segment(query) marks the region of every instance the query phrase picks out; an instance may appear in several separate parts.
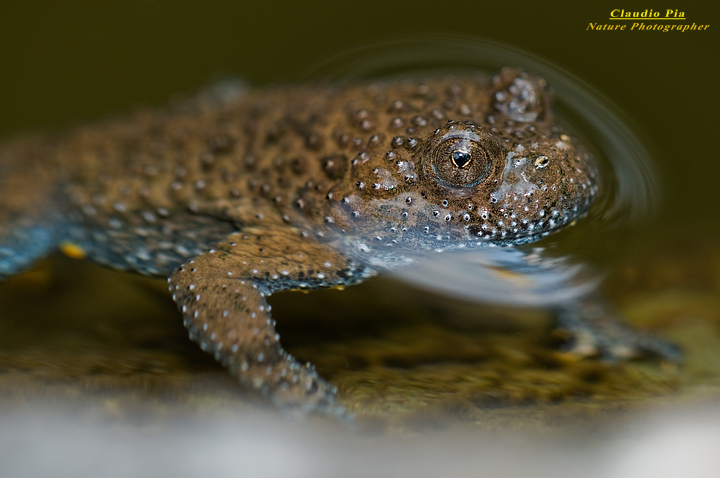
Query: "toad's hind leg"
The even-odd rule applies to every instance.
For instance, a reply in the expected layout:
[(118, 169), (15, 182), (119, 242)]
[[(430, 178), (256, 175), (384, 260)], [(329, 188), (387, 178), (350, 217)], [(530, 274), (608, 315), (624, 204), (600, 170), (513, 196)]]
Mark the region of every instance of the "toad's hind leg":
[(176, 270), (169, 279), (170, 290), (184, 316), (184, 322), (193, 340), (219, 361), (245, 385), (270, 396), (277, 405), (286, 410), (310, 411), (339, 415), (345, 413), (336, 403), (336, 389), (321, 378), (310, 364), (302, 365), (281, 347), (266, 299), (273, 291), (295, 288), (317, 288), (356, 282), (367, 276), (367, 272), (361, 267), (349, 262), (327, 246), (312, 242), (301, 242), (300, 232), (284, 231), (265, 231), (254, 233), (234, 233), (215, 248), (192, 259)]
[(50, 253), (56, 247), (57, 238), (52, 229), (38, 223), (18, 219), (14, 221), (7, 221), (0, 225), (0, 280), (21, 272), (31, 265), (34, 261)]
[(57, 208), (60, 203), (53, 195), (55, 191), (53, 173), (51, 169), (40, 163), (37, 159), (49, 154), (40, 147), (29, 147), (26, 143), (35, 144), (26, 140), (6, 145), (0, 148), (0, 280), (23, 271), (35, 261), (51, 252), (61, 240), (60, 233), (61, 216)]

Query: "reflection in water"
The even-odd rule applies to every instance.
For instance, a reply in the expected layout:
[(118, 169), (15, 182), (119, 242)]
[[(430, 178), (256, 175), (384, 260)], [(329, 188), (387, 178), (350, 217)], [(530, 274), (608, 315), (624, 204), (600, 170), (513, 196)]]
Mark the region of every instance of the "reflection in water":
[(552, 308), (577, 300), (597, 288), (597, 280), (582, 276), (582, 266), (570, 263), (567, 258), (543, 257), (542, 249), (536, 249), (529, 253), (513, 248), (494, 247), (470, 252), (456, 253), (449, 252), (430, 256), (413, 266), (397, 270), (393, 275), (414, 285), (445, 295), (471, 301), (488, 302), (514, 306)]

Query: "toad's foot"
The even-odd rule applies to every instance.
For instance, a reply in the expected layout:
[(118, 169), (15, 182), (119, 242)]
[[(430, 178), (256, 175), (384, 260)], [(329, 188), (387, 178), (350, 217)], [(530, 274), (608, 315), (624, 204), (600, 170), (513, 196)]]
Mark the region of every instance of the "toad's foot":
[(592, 296), (581, 301), (572, 303), (558, 309), (558, 328), (567, 332), (572, 336), (566, 351), (572, 354), (582, 356), (600, 355), (604, 358), (611, 361), (624, 360), (646, 355), (655, 355), (674, 362), (680, 362), (682, 354), (679, 349), (672, 344), (657, 338), (642, 334), (623, 324), (617, 315), (611, 311), (601, 298)]
[(219, 361), (245, 385), (266, 394), (283, 410), (302, 414), (314, 412), (347, 418), (347, 412), (336, 403), (336, 389), (320, 377), (310, 363), (302, 365), (281, 346), (266, 299), (273, 291), (296, 288), (318, 288), (355, 282), (364, 277), (362, 268), (350, 263), (325, 245), (301, 238), (300, 231), (288, 228), (284, 230), (258, 230), (232, 234), (214, 249), (195, 257), (176, 270), (168, 280), (170, 290), (184, 316), (184, 321), (192, 339)]

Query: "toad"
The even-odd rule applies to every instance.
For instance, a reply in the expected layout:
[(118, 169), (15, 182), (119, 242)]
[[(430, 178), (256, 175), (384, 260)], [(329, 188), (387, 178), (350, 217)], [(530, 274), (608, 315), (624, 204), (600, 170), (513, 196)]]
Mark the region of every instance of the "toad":
[[(266, 298), (276, 291), (346, 286), (412, 264), (427, 255), (494, 246), (512, 247), (538, 240), (584, 217), (601, 191), (597, 163), (578, 141), (562, 130), (553, 118), (550, 89), (543, 79), (516, 69), (505, 69), (491, 77), (470, 75), (276, 87), (267, 89), (217, 88), (164, 109), (144, 109), (126, 118), (110, 120), (60, 134), (22, 138), (0, 147), (0, 278), (15, 274), (57, 248), (115, 268), (168, 278), (169, 291), (180, 310), (191, 338), (220, 362), (247, 387), (258, 389), (283, 408), (341, 414), (334, 387), (319, 376), (311, 364), (302, 364), (283, 348)], [(579, 312), (561, 319), (588, 350), (612, 356), (648, 351), (671, 357), (673, 348), (642, 336), (597, 314)]]

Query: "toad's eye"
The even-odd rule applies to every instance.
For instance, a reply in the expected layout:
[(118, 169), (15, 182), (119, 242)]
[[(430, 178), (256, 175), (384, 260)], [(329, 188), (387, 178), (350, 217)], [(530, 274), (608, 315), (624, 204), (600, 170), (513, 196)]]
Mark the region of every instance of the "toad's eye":
[(428, 143), (425, 153), (425, 161), (433, 175), (445, 186), (466, 188), (475, 186), (488, 178), (492, 171), (494, 166), (501, 158), (501, 147), (491, 135), (472, 125), (461, 123), (451, 123), (435, 133)]

